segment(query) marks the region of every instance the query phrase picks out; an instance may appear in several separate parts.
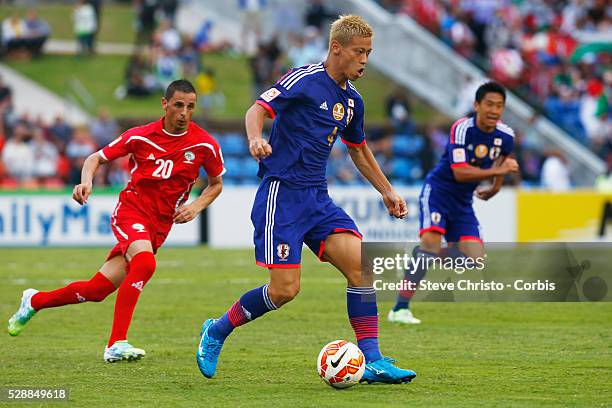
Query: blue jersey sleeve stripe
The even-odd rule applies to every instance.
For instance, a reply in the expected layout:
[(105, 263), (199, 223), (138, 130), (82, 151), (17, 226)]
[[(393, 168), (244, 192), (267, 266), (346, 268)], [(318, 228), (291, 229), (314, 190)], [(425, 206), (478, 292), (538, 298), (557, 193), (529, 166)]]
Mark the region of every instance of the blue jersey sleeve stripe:
[(324, 67), (320, 67), (310, 72), (306, 72), (301, 74), (292, 80), (286, 87), (287, 90), (289, 90), (297, 83), (305, 77), (308, 76), (324, 71)]
[(319, 64), (314, 64), (310, 65), (306, 68), (300, 68), (295, 70), (287, 75), (283, 78), (281, 79), (280, 84), (281, 85), (286, 88), (289, 83), (290, 82), (295, 78), (301, 74), (312, 71), (318, 67), (322, 66), (321, 63), (317, 63)]
[(515, 136), (513, 129), (504, 123), (502, 122), (498, 122), (496, 126), (496, 129), (514, 138)]
[(451, 127), (450, 134), (450, 143), (453, 144), (459, 144), (457, 135), (458, 131), (457, 127), (464, 123), (467, 119), (468, 118), (461, 118), (456, 121), (455, 121)]

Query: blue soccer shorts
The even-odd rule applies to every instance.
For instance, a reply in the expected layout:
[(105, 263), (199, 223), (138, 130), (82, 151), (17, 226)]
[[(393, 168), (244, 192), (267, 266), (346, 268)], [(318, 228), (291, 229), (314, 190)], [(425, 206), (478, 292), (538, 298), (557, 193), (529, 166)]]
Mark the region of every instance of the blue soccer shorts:
[(433, 231), (441, 233), (449, 243), (455, 243), (461, 241), (482, 241), (479, 222), (476, 217), (471, 203), (466, 203), (453, 197), (452, 195), (433, 186), (429, 183), (425, 183), (421, 191), (419, 198), (419, 219), (420, 227), (419, 236), (426, 232)]
[(289, 187), (281, 181), (272, 179), (267, 179), (262, 182), (256, 194), (251, 214), (251, 219), (254, 226), (254, 239), (256, 263), (262, 267), (273, 268), (300, 268), (302, 247), (304, 242), (323, 262), (323, 256), (325, 241), (330, 234), (347, 231), (354, 234), (361, 239), (362, 236), (353, 220), (340, 208), (333, 203), (326, 190), (312, 187), (298, 189)]

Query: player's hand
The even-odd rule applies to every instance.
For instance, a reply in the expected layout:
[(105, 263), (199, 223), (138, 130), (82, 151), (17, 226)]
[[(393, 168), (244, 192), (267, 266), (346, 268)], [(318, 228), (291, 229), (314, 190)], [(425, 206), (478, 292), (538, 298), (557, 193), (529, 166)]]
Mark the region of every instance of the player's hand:
[(480, 187), (476, 189), (475, 195), (480, 199), (486, 201), (493, 197), (494, 196), (499, 192), (499, 189), (496, 189), (492, 187), (488, 187), (482, 188)]
[(388, 210), (389, 214), (397, 218), (403, 219), (408, 213), (406, 203), (404, 199), (395, 192), (396, 191), (391, 190), (383, 195), (383, 199), (384, 203)]
[(88, 198), (92, 191), (92, 182), (79, 184), (74, 187), (72, 197), (75, 201), (81, 205), (83, 205), (87, 203)]
[(266, 158), (271, 155), (272, 149), (267, 140), (262, 138), (257, 139), (249, 141), (249, 150), (252, 157), (258, 162)]
[(519, 167), (518, 163), (515, 159), (507, 157), (504, 161), (500, 166), (501, 174), (515, 173), (519, 171)]
[(193, 220), (197, 216), (200, 210), (196, 205), (194, 201), (193, 203), (179, 207), (176, 211), (173, 217), (173, 223), (180, 224), (185, 223)]

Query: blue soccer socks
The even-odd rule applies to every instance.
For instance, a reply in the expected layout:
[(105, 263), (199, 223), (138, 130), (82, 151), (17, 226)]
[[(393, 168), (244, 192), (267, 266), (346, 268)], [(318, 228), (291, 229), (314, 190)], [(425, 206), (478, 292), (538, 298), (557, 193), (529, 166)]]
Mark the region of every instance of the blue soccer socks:
[(373, 287), (348, 287), (346, 291), (347, 293), (347, 304), (348, 316), (356, 336), (359, 347), (363, 352), (367, 362), (375, 361), (382, 358), (378, 343), (378, 314), (375, 291)]
[(278, 309), (271, 300), (268, 294), (268, 284), (251, 290), (243, 294), (238, 301), (233, 304), (228, 311), (209, 328), (209, 333), (212, 337), (222, 341), (237, 327), (252, 321), (270, 311)]

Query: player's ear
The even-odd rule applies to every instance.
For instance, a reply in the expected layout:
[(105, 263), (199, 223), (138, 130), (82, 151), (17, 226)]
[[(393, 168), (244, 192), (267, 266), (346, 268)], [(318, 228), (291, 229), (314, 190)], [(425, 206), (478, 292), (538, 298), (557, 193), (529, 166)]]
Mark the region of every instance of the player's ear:
[(162, 97), (161, 100), (161, 104), (163, 109), (165, 110), (167, 106), (168, 102), (166, 98), (164, 97)]
[(341, 45), (337, 40), (332, 40), (330, 44), (330, 52), (335, 55), (337, 55), (340, 53)]

